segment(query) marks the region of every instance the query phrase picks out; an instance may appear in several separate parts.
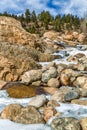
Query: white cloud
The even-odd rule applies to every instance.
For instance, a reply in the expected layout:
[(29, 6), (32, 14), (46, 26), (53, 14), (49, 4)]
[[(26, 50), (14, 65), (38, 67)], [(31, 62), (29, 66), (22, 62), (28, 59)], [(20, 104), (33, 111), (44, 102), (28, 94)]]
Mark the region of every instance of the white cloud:
[(17, 2), (19, 0), (12, 1), (14, 0), (2, 0), (4, 1), (0, 1), (0, 12), (8, 11), (13, 10), (21, 10), (21, 9)]
[(69, 0), (68, 2), (64, 1), (66, 2), (63, 1), (63, 5), (60, 11), (63, 15), (64, 13), (67, 14), (69, 13), (80, 16), (81, 17), (83, 17), (85, 12), (87, 12), (87, 0), (81, 0), (83, 1), (79, 0)]
[[(48, 10), (50, 11), (52, 15), (56, 15), (58, 13), (65, 14), (63, 13), (67, 14), (70, 13), (75, 14), (81, 16), (82, 16), (85, 14), (83, 13), (87, 11), (87, 0), (1, 0), (0, 3), (0, 12), (6, 11), (10, 11), (12, 10), (16, 12), (18, 11), (19, 12), (24, 12), (26, 8), (29, 8), (31, 11), (34, 10), (38, 13), (43, 10)], [(46, 4), (50, 1), (51, 2), (53, 6), (48, 5)]]

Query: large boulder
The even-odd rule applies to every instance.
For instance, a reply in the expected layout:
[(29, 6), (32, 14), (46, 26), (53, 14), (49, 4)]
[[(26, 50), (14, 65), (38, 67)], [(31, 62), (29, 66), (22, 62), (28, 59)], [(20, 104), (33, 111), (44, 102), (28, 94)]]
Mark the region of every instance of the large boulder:
[(35, 97), (28, 103), (28, 105), (33, 106), (37, 108), (41, 107), (42, 106), (46, 103), (47, 99), (46, 101), (46, 96), (44, 95), (39, 95)]
[(15, 83), (11, 82), (13, 83), (8, 83), (5, 85), (4, 85), (2, 89), (6, 89), (7, 92), (10, 97), (17, 98), (29, 98), (37, 95), (38, 94), (45, 94), (45, 90), (44, 92), (43, 88), (39, 87), (31, 86), (33, 85), (29, 86), (31, 85), (27, 86), (26, 85), (19, 83)]
[(44, 121), (41, 115), (37, 110), (35, 107), (31, 106), (24, 107), (19, 105), (20, 104), (11, 104), (7, 106), (6, 106), (2, 112), (1, 114), (1, 118), (4, 119), (10, 119), (10, 120), (18, 123), (27, 124), (33, 124), (44, 123)]
[(71, 90), (73, 91), (69, 91), (69, 92), (65, 94), (64, 99), (66, 101), (71, 101), (71, 100), (79, 98), (79, 92), (75, 91)]
[(70, 89), (67, 87), (62, 87), (62, 89), (59, 89), (56, 91), (54, 93), (51, 97), (51, 100), (54, 100), (58, 102), (62, 101), (60, 102), (64, 101), (64, 96)]
[(22, 107), (21, 105), (17, 104), (12, 104), (14, 105), (9, 105), (4, 108), (1, 114), (1, 118), (6, 119), (14, 120), (15, 116), (17, 116), (19, 114), (20, 110)]
[(25, 72), (21, 77), (22, 82), (27, 83), (28, 84), (41, 79), (42, 75), (42, 71), (40, 70), (32, 70)]
[(71, 69), (66, 69), (62, 71), (60, 76), (60, 80), (62, 85), (70, 85), (73, 81), (74, 79), (75, 81), (75, 77), (76, 77), (78, 73)]
[(66, 117), (62, 118), (57, 118), (52, 121), (51, 125), (53, 129), (54, 130), (82, 130), (79, 122), (77, 119), (70, 117)]
[(55, 67), (50, 67), (48, 70), (43, 73), (42, 74), (42, 81), (44, 82), (48, 82), (48, 80), (52, 78), (56, 78), (57, 76), (57, 71)]
[(51, 78), (47, 83), (48, 86), (51, 87), (59, 87), (60, 83), (58, 78)]

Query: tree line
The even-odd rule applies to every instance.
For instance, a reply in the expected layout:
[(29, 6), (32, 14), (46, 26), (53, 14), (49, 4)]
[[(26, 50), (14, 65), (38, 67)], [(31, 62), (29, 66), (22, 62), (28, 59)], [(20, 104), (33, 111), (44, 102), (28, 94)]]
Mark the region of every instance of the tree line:
[[(35, 33), (39, 33), (43, 30), (51, 30), (49, 29), (55, 30), (61, 32), (59, 31), (70, 30), (79, 30), (81, 26), (81, 23), (85, 20), (71, 14), (63, 15), (59, 15), (61, 14), (56, 15), (55, 17), (51, 15), (49, 11), (44, 11), (44, 9), (41, 13), (40, 12), (37, 16), (36, 13), (37, 12), (33, 11), (31, 13), (29, 9), (26, 9), (24, 13), (25, 14), (18, 15), (10, 14), (6, 12), (2, 13), (0, 13), (0, 16), (9, 16), (14, 18), (20, 21), (22, 25), (28, 32)], [(86, 25), (87, 27), (87, 22)]]

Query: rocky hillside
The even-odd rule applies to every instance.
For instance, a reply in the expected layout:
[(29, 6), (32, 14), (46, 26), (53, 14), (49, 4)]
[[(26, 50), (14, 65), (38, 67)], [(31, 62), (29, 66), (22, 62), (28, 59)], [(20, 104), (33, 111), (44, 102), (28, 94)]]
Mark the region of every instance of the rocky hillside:
[(54, 44), (48, 42), (43, 40), (44, 39), (38, 39), (40, 38), (36, 35), (35, 34), (31, 34), (27, 32), (22, 28), (21, 23), (13, 18), (9, 17), (1, 16), (0, 19), (0, 69), (0, 78), (1, 80), (10, 81), (15, 81), (19, 79), (20, 75), (24, 73), (24, 72), (34, 68), (35, 69), (39, 68), (41, 67), (38, 62), (49, 61), (51, 61), (57, 57), (55, 56), (47, 53), (52, 52), (59, 49), (58, 48), (56, 44), (54, 47)]
[(36, 41), (36, 37), (33, 35), (32, 35), (24, 30), (22, 27), (20, 22), (15, 19), (10, 17), (0, 16), (0, 41), (3, 42), (8, 42), (12, 43), (23, 44), (23, 45), (30, 44), (28, 45), (32, 44)]

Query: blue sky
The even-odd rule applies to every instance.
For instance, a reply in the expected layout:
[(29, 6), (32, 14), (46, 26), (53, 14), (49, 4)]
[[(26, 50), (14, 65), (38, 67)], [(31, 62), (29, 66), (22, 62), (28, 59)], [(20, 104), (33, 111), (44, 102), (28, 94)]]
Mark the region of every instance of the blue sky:
[(34, 10), (38, 13), (42, 11), (42, 10), (46, 10), (51, 11), (49, 12), (53, 15), (59, 14), (57, 13), (63, 14), (67, 14), (69, 13), (80, 16), (81, 17), (83, 17), (85, 13), (86, 11), (87, 13), (87, 0), (0, 0), (0, 12), (2, 12), (6, 11), (10, 13), (13, 13), (20, 14), (24, 12), (27, 7), (28, 9), (29, 7), (30, 11)]

